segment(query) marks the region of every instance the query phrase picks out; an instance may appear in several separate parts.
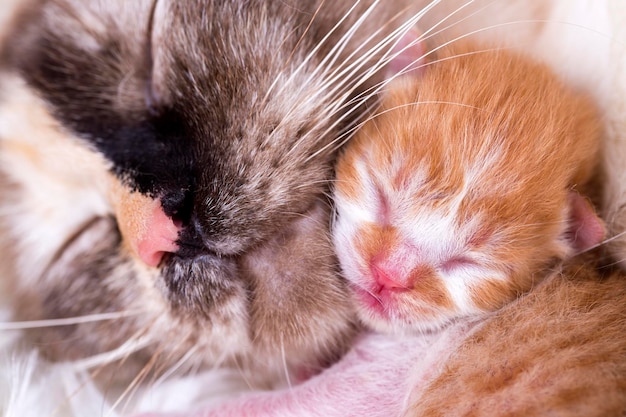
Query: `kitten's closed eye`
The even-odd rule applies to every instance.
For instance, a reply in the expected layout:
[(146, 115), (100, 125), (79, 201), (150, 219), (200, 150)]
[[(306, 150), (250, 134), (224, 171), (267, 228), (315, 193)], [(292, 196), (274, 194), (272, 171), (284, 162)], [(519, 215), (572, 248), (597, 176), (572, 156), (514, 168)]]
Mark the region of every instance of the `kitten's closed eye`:
[(451, 258), (446, 260), (440, 264), (440, 268), (445, 272), (450, 272), (460, 268), (466, 268), (474, 266), (477, 266), (477, 262), (476, 262), (469, 257), (461, 255), (462, 256), (455, 256)]

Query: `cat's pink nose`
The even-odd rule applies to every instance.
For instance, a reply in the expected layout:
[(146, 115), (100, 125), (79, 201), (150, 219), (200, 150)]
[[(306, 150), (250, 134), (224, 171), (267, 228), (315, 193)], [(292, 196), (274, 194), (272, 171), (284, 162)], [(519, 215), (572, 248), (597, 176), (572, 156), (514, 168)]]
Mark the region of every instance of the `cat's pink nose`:
[(179, 251), (177, 243), (180, 226), (174, 220), (167, 216), (163, 210), (160, 199), (139, 193), (116, 181), (111, 182), (111, 203), (125, 247), (136, 257), (152, 268), (158, 266), (166, 253)]
[(379, 290), (385, 289), (388, 290), (399, 291), (408, 290), (409, 286), (405, 279), (403, 279), (403, 273), (400, 269), (382, 262), (371, 262), (371, 273), (376, 282), (379, 286)]
[(178, 250), (178, 246), (176, 242), (178, 238), (179, 228), (177, 224), (163, 212), (158, 199), (155, 204), (148, 211), (144, 220), (145, 224), (141, 233), (131, 240), (131, 245), (138, 256), (146, 265), (153, 267), (158, 266), (165, 254), (174, 252)]

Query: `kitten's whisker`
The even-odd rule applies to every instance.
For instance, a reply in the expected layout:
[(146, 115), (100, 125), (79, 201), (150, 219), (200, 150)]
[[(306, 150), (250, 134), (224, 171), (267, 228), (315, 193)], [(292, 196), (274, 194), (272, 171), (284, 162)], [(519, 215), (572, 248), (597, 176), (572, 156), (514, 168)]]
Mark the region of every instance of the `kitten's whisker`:
[(361, 284), (353, 283), (356, 287), (365, 292), (375, 299), (381, 306), (385, 307), (384, 303), (382, 301), (379, 296), (376, 295), (370, 290)]
[(605, 239), (597, 244), (590, 247), (584, 250), (577, 252), (572, 256), (576, 256), (582, 254), (600, 247), (609, 243), (626, 235), (626, 229), (625, 231), (618, 233), (614, 235), (609, 238)]
[(81, 316), (67, 318), (26, 321), (4, 322), (0, 323), (0, 331), (13, 330), (18, 330), (65, 326), (102, 321), (115, 320), (135, 316), (142, 313), (139, 311), (121, 311), (123, 312), (103, 313)]

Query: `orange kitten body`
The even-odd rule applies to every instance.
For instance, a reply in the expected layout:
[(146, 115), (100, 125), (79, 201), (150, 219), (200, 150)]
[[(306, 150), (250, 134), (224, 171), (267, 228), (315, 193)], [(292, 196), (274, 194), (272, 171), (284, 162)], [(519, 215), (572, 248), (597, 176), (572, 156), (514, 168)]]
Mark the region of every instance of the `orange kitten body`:
[(363, 321), (377, 329), (402, 328), (433, 329), (456, 317), (495, 310), (531, 288), (538, 272), (574, 252), (570, 227), (572, 190), (580, 190), (591, 179), (598, 156), (599, 127), (595, 112), (586, 99), (567, 90), (546, 67), (507, 51), (482, 51), (478, 46), (466, 45), (453, 48), (441, 60), (430, 64), (420, 76), (405, 76), (391, 83), (378, 114), (365, 124), (338, 162), (336, 196), (338, 217), (335, 232), (335, 242), (345, 274), (354, 286)]
[(626, 411), (626, 275), (622, 272), (616, 272), (603, 279), (591, 265), (576, 261), (568, 264), (560, 274), (555, 274), (542, 285), (486, 320), (481, 327), (459, 346), (442, 367), (441, 374), (425, 387), (415, 387), (411, 400), (412, 405), (405, 416), (520, 416), (574, 416), (597, 417), (624, 416)]

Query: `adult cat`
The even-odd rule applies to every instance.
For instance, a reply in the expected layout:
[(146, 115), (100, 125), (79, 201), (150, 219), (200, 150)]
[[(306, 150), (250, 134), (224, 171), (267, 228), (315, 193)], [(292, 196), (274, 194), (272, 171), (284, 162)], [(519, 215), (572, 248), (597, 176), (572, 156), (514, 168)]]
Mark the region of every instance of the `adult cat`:
[(327, 198), (336, 148), (365, 109), (380, 77), (376, 64), (402, 33), (404, 19), (415, 19), (400, 2), (385, 6), (376, 2), (274, 1), (137, 1), (64, 0), (27, 2), (6, 36), (1, 56), (0, 153), (3, 187), (0, 204), (3, 253), (16, 321), (83, 317), (80, 323), (34, 330), (27, 333), (47, 358), (73, 360), (107, 352), (118, 352), (131, 376), (147, 365), (158, 373), (182, 361), (187, 369), (211, 366), (239, 367), (256, 386), (274, 385), (294, 374), (315, 372), (342, 354), (354, 335), (355, 325), (328, 236), (329, 210)]

